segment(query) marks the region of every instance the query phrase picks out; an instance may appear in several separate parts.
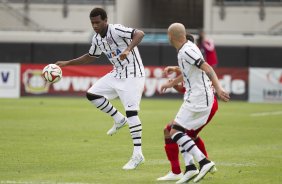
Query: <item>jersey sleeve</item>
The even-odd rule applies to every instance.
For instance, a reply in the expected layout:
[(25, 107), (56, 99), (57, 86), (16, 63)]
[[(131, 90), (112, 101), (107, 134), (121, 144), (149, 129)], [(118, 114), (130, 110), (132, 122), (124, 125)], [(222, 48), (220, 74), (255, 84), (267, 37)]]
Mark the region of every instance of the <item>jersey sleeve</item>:
[(199, 54), (192, 49), (186, 49), (182, 54), (183, 59), (187, 62), (192, 65), (196, 65), (199, 69), (201, 65), (205, 62)]
[(114, 27), (114, 29), (117, 35), (123, 38), (130, 39), (134, 38), (133, 37), (133, 33), (134, 35), (135, 30), (134, 28), (126, 27), (120, 24), (115, 24)]
[(101, 57), (99, 56), (103, 53), (102, 52), (97, 45), (94, 40), (95, 39), (93, 36), (92, 44), (89, 50), (89, 55), (95, 57)]

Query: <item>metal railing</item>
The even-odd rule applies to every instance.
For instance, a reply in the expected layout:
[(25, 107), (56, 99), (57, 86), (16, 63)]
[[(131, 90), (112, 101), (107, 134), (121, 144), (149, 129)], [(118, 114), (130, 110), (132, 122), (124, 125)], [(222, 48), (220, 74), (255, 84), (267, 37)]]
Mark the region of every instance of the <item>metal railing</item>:
[(214, 1), (216, 5), (220, 5), (224, 4), (226, 6), (258, 6), (261, 2), (262, 1), (263, 1), (264, 6), (282, 6), (282, 0), (216, 0)]
[(282, 6), (282, 0), (215, 0), (215, 5), (216, 5), (220, 6), (220, 10), (219, 15), (222, 21), (223, 19), (224, 21), (226, 14), (225, 7), (230, 6), (258, 6), (259, 10), (258, 15), (260, 20), (264, 20), (266, 15), (265, 11), (265, 7), (268, 6)]
[[(19, 23), (17, 26), (24, 30), (43, 30), (44, 28), (37, 23), (31, 19), (30, 19), (28, 15), (29, 13), (29, 6), (26, 4), (24, 5), (23, 12), (16, 9), (10, 5), (7, 1), (8, 0), (0, 0), (1, 4), (1, 8), (9, 15), (15, 20), (19, 22)], [(1, 25), (2, 27), (6, 25)], [(9, 25), (9, 22), (6, 23)], [(22, 25), (23, 26), (18, 26), (18, 25)], [(4, 28), (1, 29), (5, 29), (5, 26)]]

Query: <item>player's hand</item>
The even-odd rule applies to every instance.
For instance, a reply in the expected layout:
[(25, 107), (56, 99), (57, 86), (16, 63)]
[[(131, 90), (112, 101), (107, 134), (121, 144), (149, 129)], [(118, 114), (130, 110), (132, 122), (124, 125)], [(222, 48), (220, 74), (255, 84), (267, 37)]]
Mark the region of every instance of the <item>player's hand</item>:
[(68, 65), (68, 61), (57, 61), (55, 64), (61, 67), (67, 66)]
[(175, 86), (174, 81), (173, 79), (169, 79), (171, 80), (167, 80), (169, 81), (161, 85), (160, 89), (160, 93), (165, 93), (165, 92), (167, 89), (172, 87)]
[(166, 67), (163, 71), (164, 75), (167, 76), (171, 74), (175, 71), (175, 67), (173, 66), (170, 66)]
[(229, 93), (228, 94), (225, 90), (221, 89), (217, 91), (217, 93), (220, 99), (221, 99), (225, 102), (228, 102), (230, 98)]
[(174, 85), (173, 88), (179, 93), (185, 93), (186, 90), (184, 86), (182, 85), (184, 84), (176, 84), (178, 85)]
[(129, 53), (129, 52), (130, 51), (127, 50), (123, 51), (120, 55), (120, 60), (124, 60), (127, 56)]

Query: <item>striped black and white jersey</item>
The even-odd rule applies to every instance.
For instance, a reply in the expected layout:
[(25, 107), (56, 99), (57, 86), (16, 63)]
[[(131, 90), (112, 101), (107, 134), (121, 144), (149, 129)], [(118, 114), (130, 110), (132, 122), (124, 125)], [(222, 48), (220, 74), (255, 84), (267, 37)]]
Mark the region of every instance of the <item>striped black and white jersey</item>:
[(99, 57), (103, 52), (107, 57), (112, 64), (113, 64), (113, 68), (112, 72), (116, 78), (120, 78), (121, 79), (125, 78), (140, 77), (145, 77), (144, 67), (137, 47), (135, 47), (132, 50), (123, 61), (119, 59), (119, 55), (126, 49), (132, 40), (135, 29), (131, 28), (118, 24), (108, 24), (107, 32), (104, 38), (100, 34), (95, 33), (92, 40), (92, 45), (89, 51), (89, 55), (92, 56)]
[(200, 69), (200, 63), (204, 61), (203, 56), (200, 50), (195, 44), (188, 40), (179, 50), (178, 55), (178, 64), (181, 70), (183, 77), (186, 90), (184, 97), (184, 99), (188, 104), (191, 110), (197, 111), (201, 111), (206, 109), (212, 105), (213, 99), (213, 90), (211, 84), (211, 82), (208, 77), (204, 71)]

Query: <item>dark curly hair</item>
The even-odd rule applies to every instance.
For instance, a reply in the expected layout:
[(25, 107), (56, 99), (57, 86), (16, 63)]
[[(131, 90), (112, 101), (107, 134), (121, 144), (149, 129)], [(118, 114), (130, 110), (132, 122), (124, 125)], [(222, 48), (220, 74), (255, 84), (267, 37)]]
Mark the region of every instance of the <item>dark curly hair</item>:
[(102, 20), (103, 20), (107, 19), (107, 14), (105, 10), (101, 8), (94, 8), (90, 13), (89, 17), (91, 17), (89, 18), (95, 17), (100, 15)]
[(186, 39), (194, 43), (195, 41), (193, 35), (192, 35), (188, 33), (187, 35), (186, 33)]

